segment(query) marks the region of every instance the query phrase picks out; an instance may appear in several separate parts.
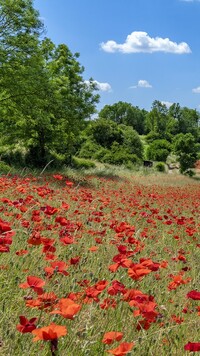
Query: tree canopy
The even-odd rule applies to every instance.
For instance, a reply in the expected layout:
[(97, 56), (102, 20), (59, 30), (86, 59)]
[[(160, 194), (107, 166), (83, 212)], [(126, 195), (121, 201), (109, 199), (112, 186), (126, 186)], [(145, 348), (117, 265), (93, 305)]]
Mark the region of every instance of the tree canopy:
[(0, 100), (1, 128), (4, 133), (1, 144), (19, 144), (29, 150), (29, 161), (35, 160), (34, 164), (46, 164), (50, 153), (62, 154), (67, 158), (72, 154), (75, 141), (79, 131), (83, 128), (84, 120), (89, 118), (95, 111), (95, 106), (100, 97), (95, 93), (96, 88), (92, 79), (89, 85), (84, 82), (83, 75), (84, 69), (78, 61), (79, 54), (72, 54), (66, 44), (55, 46), (50, 39), (40, 36), (45, 33), (43, 24), (39, 19), (39, 14), (33, 7), (32, 0), (0, 0), (0, 29), (1, 33), (0, 56)]
[(99, 117), (102, 118), (114, 121), (118, 124), (123, 124), (128, 126), (132, 126), (134, 130), (135, 130), (140, 134), (144, 134), (145, 128), (145, 117), (147, 113), (144, 109), (139, 109), (136, 105), (136, 107), (129, 103), (120, 101), (112, 105), (105, 105), (103, 109), (99, 112)]

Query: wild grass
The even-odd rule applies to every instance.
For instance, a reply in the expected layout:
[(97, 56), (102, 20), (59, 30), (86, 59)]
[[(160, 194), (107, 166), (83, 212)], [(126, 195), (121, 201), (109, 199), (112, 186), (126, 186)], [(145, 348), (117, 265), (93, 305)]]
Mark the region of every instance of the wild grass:
[[(200, 309), (199, 301), (186, 297), (191, 290), (199, 291), (199, 278), (200, 242), (199, 238), (200, 188), (199, 182), (177, 174), (169, 175), (142, 171), (132, 172), (110, 167), (99, 166), (93, 170), (77, 172), (69, 169), (61, 172), (36, 172), (24, 171), (14, 175), (7, 174), (0, 177), (0, 248), (5, 251), (0, 254), (0, 299), (1, 303), (0, 328), (0, 354), (9, 356), (18, 355), (42, 355), (81, 356), (108, 355), (108, 351), (117, 348), (122, 342), (135, 343), (128, 355), (182, 355), (187, 354), (183, 347), (189, 342), (199, 342), (199, 317)], [(20, 323), (19, 316), (24, 316), (28, 319), (37, 318), (35, 325), (37, 329), (47, 326), (51, 323), (67, 327), (67, 334), (59, 338), (57, 349), (52, 353), (50, 340), (33, 342), (33, 333), (21, 333), (15, 328)], [(31, 307), (30, 302), (34, 300), (39, 301), (40, 295), (32, 288), (20, 288), (21, 284), (27, 281), (27, 276), (35, 276), (45, 281), (43, 293), (54, 293), (57, 300), (46, 308), (36, 305)], [(63, 298), (69, 298), (82, 308), (70, 319), (50, 312), (60, 309), (55, 305)], [(123, 340), (105, 345), (102, 340), (105, 333), (110, 331), (123, 332)], [(138, 299), (125, 297), (130, 290), (139, 291), (143, 296)], [(130, 270), (136, 268), (137, 274), (133, 277)], [(65, 262), (65, 267), (59, 269), (59, 262)], [(49, 268), (55, 262), (50, 274)], [(147, 273), (141, 274), (145, 268)]]

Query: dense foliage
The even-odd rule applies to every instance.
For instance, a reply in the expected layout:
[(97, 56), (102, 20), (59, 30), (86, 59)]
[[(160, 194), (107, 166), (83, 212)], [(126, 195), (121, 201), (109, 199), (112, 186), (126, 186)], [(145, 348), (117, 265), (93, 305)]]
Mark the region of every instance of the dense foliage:
[(174, 150), (175, 152), (178, 156), (180, 164), (180, 169), (181, 173), (185, 173), (191, 175), (192, 173), (191, 169), (189, 168), (193, 168), (195, 167), (195, 163), (197, 160), (198, 155), (197, 154), (199, 147), (199, 145), (195, 143), (195, 139), (193, 135), (190, 133), (185, 134), (185, 135), (181, 133), (175, 137), (174, 144)]
[(131, 164), (139, 163), (143, 156), (143, 147), (142, 143), (138, 134), (131, 126), (127, 126), (123, 124), (117, 124), (116, 122), (106, 119), (101, 118), (89, 123), (86, 129), (83, 134), (83, 142), (79, 154), (80, 157), (88, 158), (92, 158), (102, 162), (119, 165), (131, 166)]
[(25, 148), (27, 153), (26, 161), (35, 165), (45, 165), (52, 155), (55, 159), (56, 154), (63, 155), (63, 161), (67, 160), (73, 153), (77, 135), (84, 126), (84, 120), (89, 118), (95, 111), (95, 106), (99, 96), (94, 94), (95, 85), (91, 80), (89, 85), (84, 82), (82, 75), (84, 69), (78, 62), (78, 54), (72, 54), (67, 45), (63, 44), (56, 46), (47, 38), (41, 36), (44, 31), (43, 25), (39, 19), (39, 14), (33, 7), (31, 0), (0, 0), (0, 27), (1, 39), (0, 52), (1, 56), (0, 71), (0, 102), (1, 128), (4, 134), (1, 138), (1, 147), (16, 147), (16, 143)]
[(168, 156), (171, 151), (171, 145), (167, 140), (163, 139), (157, 139), (159, 140), (154, 140), (149, 146), (147, 150), (147, 158), (151, 160), (164, 162), (166, 161)]

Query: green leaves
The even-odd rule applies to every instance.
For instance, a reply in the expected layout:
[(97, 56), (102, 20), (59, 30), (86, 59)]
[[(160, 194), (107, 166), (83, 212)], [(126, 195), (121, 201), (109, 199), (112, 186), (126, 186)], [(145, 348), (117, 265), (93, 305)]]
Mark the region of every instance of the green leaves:
[(197, 159), (198, 147), (198, 143), (197, 145), (194, 136), (190, 133), (186, 133), (188, 134), (180, 134), (175, 137), (174, 142), (174, 153), (178, 155), (180, 164), (180, 169), (181, 173), (188, 174), (190, 174), (191, 170), (189, 169), (193, 168)]
[(76, 138), (83, 126), (84, 120), (95, 112), (95, 105), (100, 97), (92, 92), (96, 89), (91, 86), (86, 86), (82, 76), (84, 69), (77, 60), (78, 54), (73, 55), (65, 44), (61, 44), (56, 47), (49, 38), (40, 39), (44, 31), (44, 27), (39, 18), (39, 13), (34, 9), (32, 0), (0, 0), (0, 37), (1, 41), (0, 48), (0, 116), (6, 142), (14, 143), (20, 141), (21, 145), (31, 152), (41, 159), (37, 162), (44, 165), (51, 152), (66, 154), (66, 158), (72, 154)]

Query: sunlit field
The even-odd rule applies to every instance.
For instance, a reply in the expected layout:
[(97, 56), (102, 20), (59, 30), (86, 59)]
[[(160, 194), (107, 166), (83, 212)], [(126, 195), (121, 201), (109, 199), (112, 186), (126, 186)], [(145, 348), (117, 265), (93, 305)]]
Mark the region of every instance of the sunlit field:
[(199, 276), (200, 246), (200, 181), (176, 174), (139, 175), (100, 177), (88, 175), (76, 180), (59, 173), (50, 175), (45, 173), (37, 177), (29, 176), (24, 177), (7, 175), (0, 177), (0, 250), (1, 254), (0, 269), (1, 307), (0, 326), (0, 355), (35, 355), (86, 356), (105, 355), (175, 355), (182, 356), (200, 350), (200, 280)]

